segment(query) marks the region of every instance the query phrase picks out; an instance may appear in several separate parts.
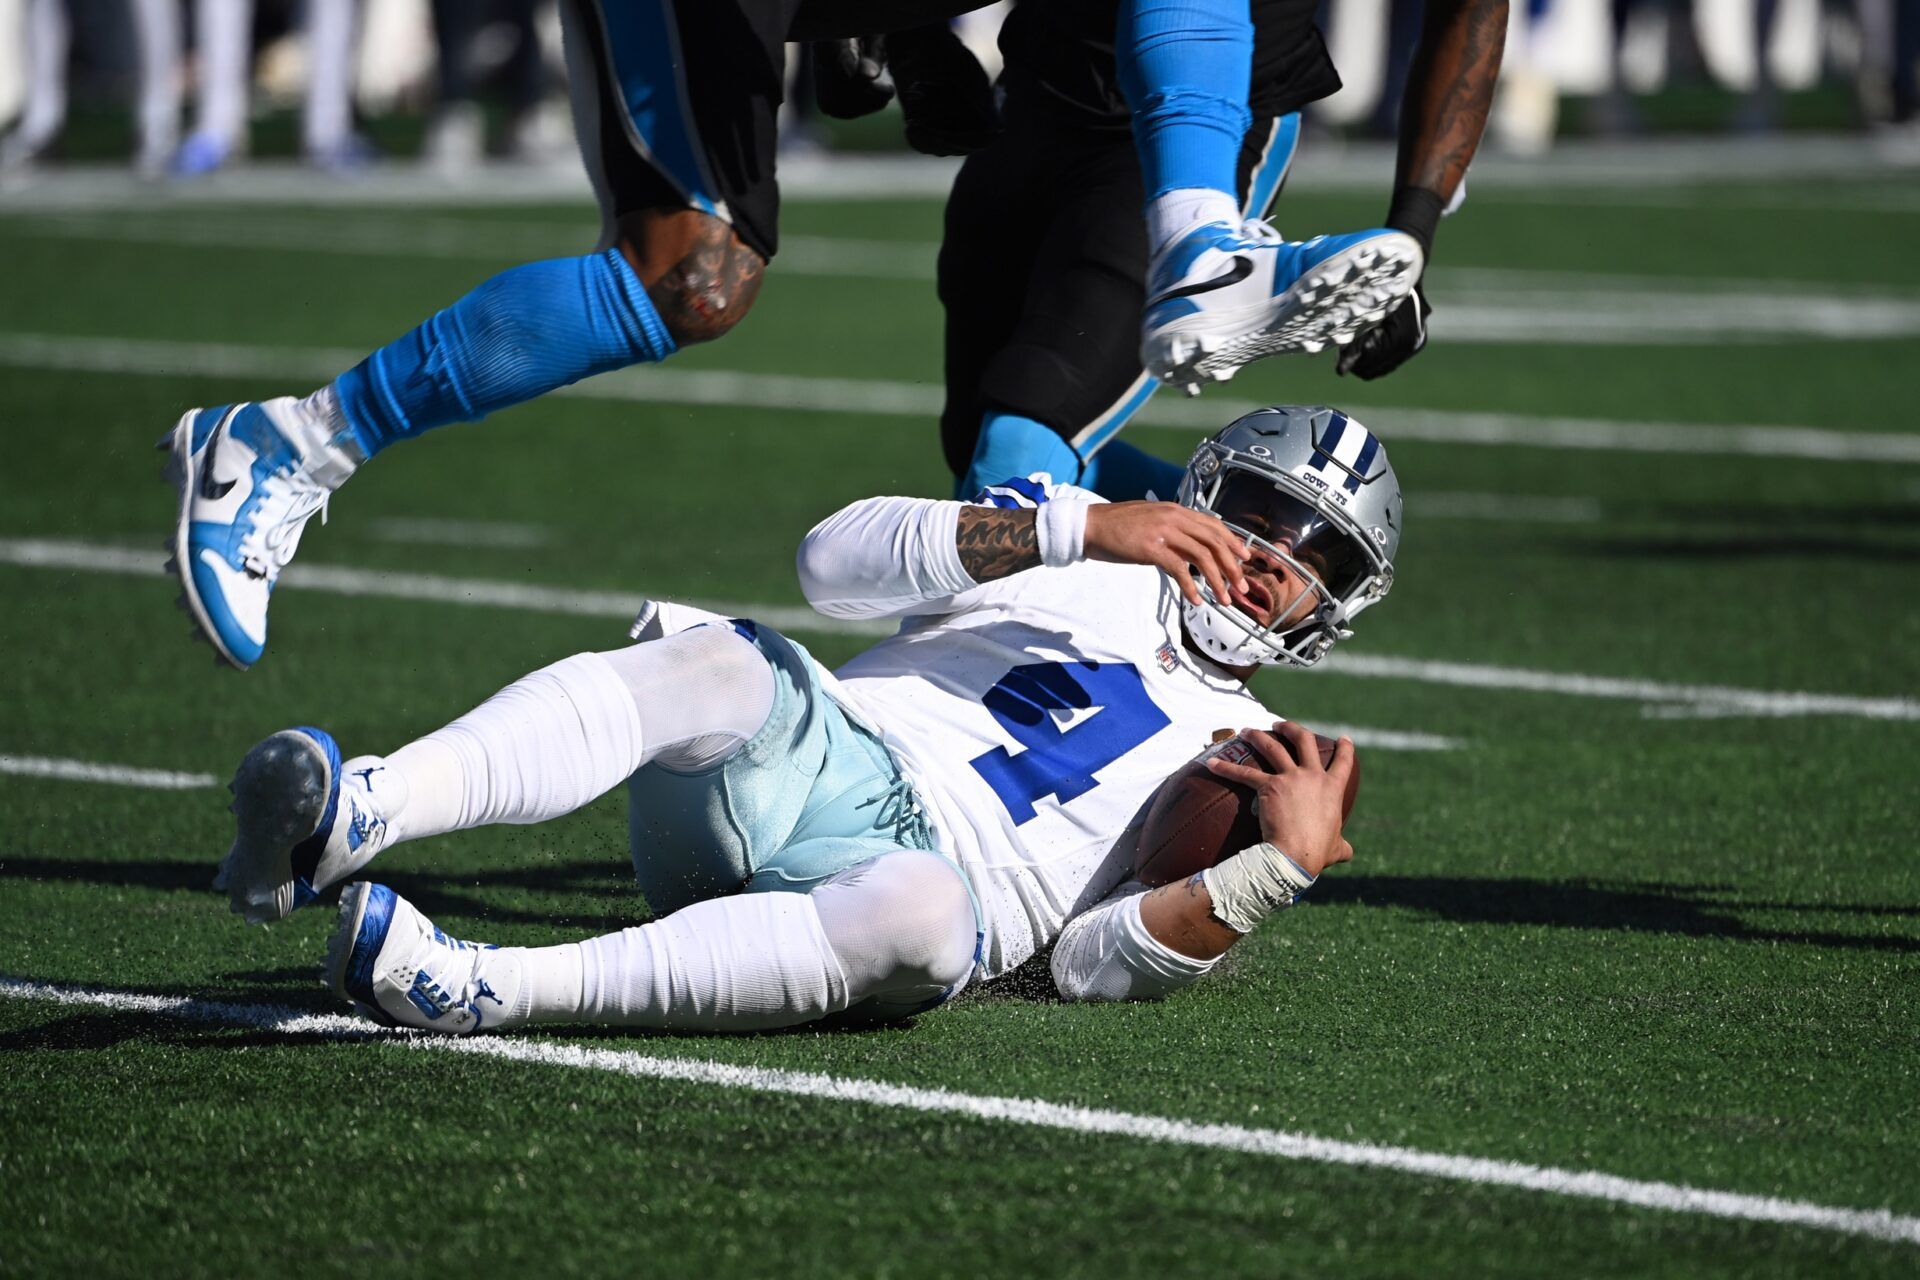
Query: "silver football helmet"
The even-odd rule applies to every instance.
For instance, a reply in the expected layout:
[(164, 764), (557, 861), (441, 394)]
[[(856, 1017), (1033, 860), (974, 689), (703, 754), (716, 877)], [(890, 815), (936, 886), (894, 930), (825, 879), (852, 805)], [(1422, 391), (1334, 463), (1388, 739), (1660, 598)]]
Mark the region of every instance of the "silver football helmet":
[[(1380, 440), (1341, 411), (1322, 406), (1277, 406), (1244, 415), (1201, 444), (1189, 463), (1178, 494), (1182, 505), (1216, 515), (1251, 545), (1289, 566), (1306, 586), (1300, 596), (1279, 606), (1273, 625), (1265, 625), (1231, 602), (1222, 602), (1202, 583), (1203, 605), (1185, 604), (1183, 615), (1189, 635), (1203, 653), (1223, 665), (1273, 664), (1310, 667), (1350, 633), (1349, 622), (1390, 590), (1402, 516), (1400, 488)], [(1288, 622), (1308, 603), (1313, 608), (1303, 621)]]

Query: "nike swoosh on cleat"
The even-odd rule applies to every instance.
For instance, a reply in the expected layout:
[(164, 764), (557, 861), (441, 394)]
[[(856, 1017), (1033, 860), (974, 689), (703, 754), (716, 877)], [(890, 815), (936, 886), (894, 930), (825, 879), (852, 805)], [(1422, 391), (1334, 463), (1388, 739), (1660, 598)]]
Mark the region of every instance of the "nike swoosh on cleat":
[(1165, 301), (1192, 296), (1230, 286), (1248, 278), (1254, 269), (1253, 261), (1245, 256), (1236, 256), (1231, 266), (1220, 275), (1210, 280), (1200, 282), (1160, 294), (1148, 303), (1149, 307)]
[(217, 481), (213, 474), (213, 460), (220, 440), (236, 410), (229, 410), (215, 426), (203, 447), (205, 460), (200, 487), (201, 496), (210, 501), (216, 501), (224, 497), (235, 485), (235, 481)]

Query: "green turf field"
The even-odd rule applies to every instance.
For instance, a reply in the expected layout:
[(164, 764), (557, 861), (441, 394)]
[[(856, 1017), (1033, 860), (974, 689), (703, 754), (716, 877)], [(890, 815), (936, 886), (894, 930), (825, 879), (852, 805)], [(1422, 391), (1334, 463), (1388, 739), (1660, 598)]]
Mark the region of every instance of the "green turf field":
[[(1259, 692), (1284, 714), (1453, 749), (1362, 748), (1367, 782), (1349, 834), (1359, 854), (1194, 990), (1157, 1006), (1068, 1007), (1024, 972), (899, 1029), (744, 1037), (533, 1035), (552, 1061), (432, 1051), (284, 1019), (333, 1011), (314, 977), (331, 912), (244, 930), (207, 883), (230, 835), (219, 784), (131, 785), (32, 774), (102, 765), (224, 778), (252, 741), (289, 723), (324, 723), (354, 752), (392, 749), (546, 661), (623, 641), (627, 601), (646, 592), (776, 611), (799, 606), (791, 551), (811, 522), (854, 497), (944, 488), (933, 418), (941, 326), (929, 276), (937, 203), (790, 204), (791, 264), (775, 265), (756, 314), (722, 344), (396, 448), (360, 475), (309, 533), (275, 606), (268, 658), (242, 677), (190, 643), (156, 550), (173, 514), (151, 443), (188, 406), (302, 390), (500, 267), (590, 242), (589, 208), (374, 207), (0, 213), (0, 878), (0, 1269), (11, 1274), (562, 1272), (656, 1275), (1912, 1275), (1920, 1262), (1920, 792), (1920, 433), (1913, 428), (1920, 280), (1909, 178), (1793, 190), (1744, 186), (1626, 191), (1481, 190), (1441, 241), (1433, 348), (1394, 379), (1354, 387), (1321, 363), (1268, 361), (1224, 390), (1231, 397), (1354, 406), (1392, 444), (1409, 511), (1395, 592), (1326, 672), (1263, 675)], [(646, 919), (628, 878), (622, 797), (547, 826), (471, 832), (393, 851), (379, 874), (454, 934), (511, 944), (567, 940)], [(871, 1082), (1168, 1118), (1172, 1140), (859, 1100)], [(1462, 1158), (1660, 1184), (1652, 1203), (1606, 1183), (1597, 1199), (1529, 1188)], [(1202, 1124), (1332, 1139), (1359, 1165), (1198, 1141)], [(1280, 212), (1292, 234), (1363, 223), (1378, 201), (1298, 194)], [(832, 1075), (847, 1096), (795, 1096), (792, 1075), (659, 1080), (657, 1060)], [(1673, 1185), (1822, 1207), (1803, 1225), (1730, 1217)], [(861, 636), (795, 628), (824, 660), (853, 654)], [(1198, 432), (1149, 423), (1131, 438), (1182, 455)], [(1726, 427), (1810, 428), (1811, 436), (1711, 434)], [(56, 984), (79, 1004), (26, 996), (20, 983)], [(1420, 1172), (1377, 1154), (1391, 1147), (1434, 1157)], [(1449, 440), (1475, 422), (1511, 444)]]

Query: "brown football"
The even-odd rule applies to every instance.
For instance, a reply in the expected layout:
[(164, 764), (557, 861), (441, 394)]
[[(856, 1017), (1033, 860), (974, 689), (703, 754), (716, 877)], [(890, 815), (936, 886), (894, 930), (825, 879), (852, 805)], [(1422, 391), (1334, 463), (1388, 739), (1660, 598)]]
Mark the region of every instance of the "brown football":
[[(1261, 829), (1253, 804), (1253, 789), (1221, 779), (1208, 770), (1205, 760), (1217, 755), (1269, 771), (1264, 757), (1242, 738), (1235, 735), (1213, 745), (1168, 778), (1155, 794), (1142, 827), (1134, 859), (1134, 877), (1152, 887), (1183, 880), (1262, 840)], [(1350, 816), (1356, 799), (1360, 773), (1357, 757), (1343, 797), (1343, 814)], [(1323, 766), (1331, 762), (1337, 740), (1315, 734)]]

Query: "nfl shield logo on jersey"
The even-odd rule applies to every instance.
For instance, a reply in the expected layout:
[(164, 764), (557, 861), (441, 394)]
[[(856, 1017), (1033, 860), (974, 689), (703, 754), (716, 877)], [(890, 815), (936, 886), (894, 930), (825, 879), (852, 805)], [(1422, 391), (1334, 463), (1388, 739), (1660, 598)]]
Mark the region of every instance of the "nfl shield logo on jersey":
[(1161, 668), (1165, 672), (1170, 673), (1174, 671), (1178, 663), (1176, 651), (1171, 641), (1160, 645), (1156, 652), (1156, 658)]

